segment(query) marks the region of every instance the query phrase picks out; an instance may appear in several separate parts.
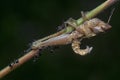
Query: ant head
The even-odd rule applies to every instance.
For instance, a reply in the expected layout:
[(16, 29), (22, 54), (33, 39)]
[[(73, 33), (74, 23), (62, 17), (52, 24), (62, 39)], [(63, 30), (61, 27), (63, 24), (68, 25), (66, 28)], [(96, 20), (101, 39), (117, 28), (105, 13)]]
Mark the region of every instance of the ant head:
[(111, 28), (111, 24), (110, 26), (109, 24), (104, 22), (101, 20), (97, 18), (93, 18), (95, 19), (92, 19), (93, 24), (94, 22), (94, 27), (91, 27), (92, 31), (97, 34), (98, 33), (104, 32), (109, 29)]
[(116, 8), (113, 8), (108, 19), (107, 23), (104, 22), (97, 18), (95, 18), (91, 21), (93, 22), (95, 22), (93, 23), (97, 25), (92, 28), (92, 29), (94, 33), (98, 33), (105, 32), (105, 31), (110, 29), (112, 26), (110, 25), (109, 24), (110, 21), (112, 16), (115, 9)]
[(112, 26), (106, 23), (102, 23), (104, 24), (94, 27), (94, 29), (95, 33), (99, 33), (104, 32), (107, 30), (109, 30)]

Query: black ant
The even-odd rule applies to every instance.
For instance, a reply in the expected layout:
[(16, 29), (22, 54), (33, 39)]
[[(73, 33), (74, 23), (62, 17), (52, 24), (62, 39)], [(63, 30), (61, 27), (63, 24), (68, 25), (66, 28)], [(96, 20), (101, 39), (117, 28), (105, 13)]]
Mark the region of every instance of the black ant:
[(19, 63), (19, 60), (17, 59), (15, 60), (7, 66), (11, 67), (9, 68), (12, 68), (15, 64)]

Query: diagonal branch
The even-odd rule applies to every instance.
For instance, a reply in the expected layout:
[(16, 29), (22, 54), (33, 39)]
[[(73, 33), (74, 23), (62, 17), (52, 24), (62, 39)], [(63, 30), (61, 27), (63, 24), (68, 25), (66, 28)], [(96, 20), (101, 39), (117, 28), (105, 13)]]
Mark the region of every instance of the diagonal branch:
[[(12, 67), (8, 66), (4, 68), (0, 71), (0, 79), (7, 75), (8, 74), (12, 71), (19, 67), (26, 62), (32, 58), (37, 54), (39, 53), (39, 49), (36, 49), (32, 50), (25, 55), (19, 58), (17, 63), (12, 62), (14, 63), (10, 63), (14, 65), (10, 66)], [(99, 13), (103, 11), (103, 10), (107, 8), (116, 2), (118, 0), (108, 0), (106, 1), (102, 4), (96, 8), (92, 10), (87, 14), (86, 13), (86, 17), (87, 18), (85, 19), (82, 18), (81, 18), (77, 20), (77, 24), (80, 25), (85, 21), (86, 21), (86, 19), (88, 19), (90, 19), (94, 17)], [(73, 31), (73, 28), (69, 26), (66, 27), (66, 28), (52, 35), (46, 37), (39, 40), (40, 42), (44, 42), (45, 41), (53, 38), (63, 34), (68, 33)]]

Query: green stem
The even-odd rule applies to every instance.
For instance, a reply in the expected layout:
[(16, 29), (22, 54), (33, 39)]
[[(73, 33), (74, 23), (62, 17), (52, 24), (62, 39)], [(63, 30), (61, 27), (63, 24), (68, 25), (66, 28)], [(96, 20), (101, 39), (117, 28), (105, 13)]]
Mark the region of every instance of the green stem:
[[(76, 21), (78, 26), (80, 25), (85, 21), (94, 17), (101, 12), (107, 8), (111, 5), (115, 3), (115, 2), (119, 0), (108, 0), (106, 1), (102, 4), (89, 12), (90, 13), (85, 14), (85, 18), (86, 19), (80, 18)], [(73, 30), (73, 28), (71, 27), (67, 27), (66, 33), (72, 32)]]
[[(116, 2), (118, 0), (108, 0), (106, 1), (102, 4), (97, 7), (89, 12), (90, 13), (85, 14), (86, 19), (85, 17), (85, 19), (81, 18), (80, 17), (77, 21), (76, 19), (76, 22), (78, 26), (80, 25), (85, 21), (94, 17), (105, 9), (107, 8)], [(56, 33), (49, 36), (45, 37), (39, 40), (41, 41), (41, 42), (45, 40), (47, 40), (54, 37), (59, 36), (59, 35), (72, 32), (74, 29), (73, 27), (69, 26), (66, 27), (66, 28)]]

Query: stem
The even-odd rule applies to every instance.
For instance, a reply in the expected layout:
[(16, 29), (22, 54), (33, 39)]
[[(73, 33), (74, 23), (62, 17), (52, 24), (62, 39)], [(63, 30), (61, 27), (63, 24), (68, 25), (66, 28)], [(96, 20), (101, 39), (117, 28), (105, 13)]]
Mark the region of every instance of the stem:
[(108, 0), (96, 8), (92, 10), (87, 14), (85, 16), (86, 18), (85, 19), (81, 18), (77, 20), (77, 24), (79, 25), (87, 19), (90, 19), (94, 17), (99, 13), (103, 11), (103, 10), (107, 8), (115, 2), (118, 0)]
[[(38, 53), (39, 53), (39, 50), (35, 49), (37, 50), (32, 50), (25, 55), (18, 59), (19, 63), (14, 64), (13, 62), (14, 65), (12, 67), (8, 66), (1, 70), (0, 73), (0, 80), (2, 78), (9, 73), (14, 70), (18, 67), (20, 66), (29, 60)], [(11, 62), (11, 64), (12, 64), (12, 63)]]
[[(18, 67), (20, 66), (32, 58), (38, 53), (39, 53), (39, 49), (34, 49), (36, 50), (31, 50), (30, 52), (26, 53), (27, 54), (18, 59), (19, 62), (15, 64), (14, 63), (13, 61), (13, 65), (11, 67), (9, 66), (6, 67), (0, 71), (0, 79), (7, 75), (9, 73), (14, 70)], [(117, 1), (118, 0), (108, 0), (96, 8), (91, 11), (87, 14), (86, 15), (86, 19), (84, 19), (82, 18), (81, 18), (77, 20), (77, 24), (80, 25), (85, 21), (86, 21), (87, 18), (88, 19), (90, 19), (94, 17), (99, 13), (110, 6), (111, 5)], [(58, 32), (54, 34), (41, 39), (39, 40), (42, 42), (51, 38), (53, 38), (62, 34), (68, 33), (73, 31), (73, 28), (69, 26), (69, 27), (66, 28), (61, 31)]]
[[(90, 13), (85, 14), (85, 18), (86, 19), (80, 18), (76, 21), (78, 26), (79, 25), (80, 25), (85, 21), (94, 17), (101, 12), (113, 4), (119, 0), (108, 0), (102, 4), (89, 12)], [(68, 33), (72, 31), (74, 29), (72, 27), (68, 27), (67, 32)]]

